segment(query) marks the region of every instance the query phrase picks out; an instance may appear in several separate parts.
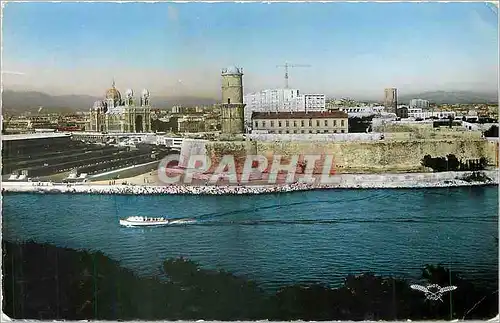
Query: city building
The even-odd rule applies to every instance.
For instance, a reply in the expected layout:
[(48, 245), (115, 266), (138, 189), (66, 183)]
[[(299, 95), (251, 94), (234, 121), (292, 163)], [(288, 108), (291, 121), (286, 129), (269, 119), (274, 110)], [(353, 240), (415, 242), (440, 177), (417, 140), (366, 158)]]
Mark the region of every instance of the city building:
[(189, 133), (204, 132), (206, 131), (205, 118), (201, 116), (184, 116), (182, 117), (177, 119), (177, 131), (181, 133)]
[(249, 123), (253, 112), (288, 112), (292, 111), (296, 112), (315, 111), (322, 111), (326, 109), (326, 96), (323, 94), (300, 94), (299, 89), (267, 89), (259, 92), (246, 94), (244, 97), (245, 109), (245, 122)]
[(412, 99), (409, 104), (409, 108), (413, 108), (428, 109), (430, 104), (428, 100), (418, 99)]
[(386, 112), (391, 113), (396, 113), (398, 103), (397, 98), (397, 89), (395, 88), (386, 88), (384, 91), (384, 105)]
[(174, 114), (179, 114), (202, 113), (205, 111), (204, 107), (197, 106), (193, 107), (174, 106), (173, 106), (171, 110), (171, 113)]
[(144, 89), (141, 94), (138, 106), (134, 97), (134, 92), (130, 89), (126, 91), (125, 99), (122, 99), (121, 94), (116, 88), (114, 81), (112, 87), (106, 91), (105, 100), (96, 101), (90, 111), (89, 118), (89, 126), (88, 131), (107, 132), (136, 133), (151, 132), (151, 116), (150, 95), (148, 90)]
[(326, 108), (326, 96), (323, 94), (305, 94), (297, 96), (297, 99), (300, 111), (305, 111), (309, 112), (318, 111), (324, 111)]
[(244, 115), (244, 109), (245, 105), (243, 101), (243, 72), (242, 68), (232, 66), (222, 70), (222, 103), (220, 104), (221, 118), (221, 132), (224, 134), (240, 134), (245, 132)]
[(421, 119), (423, 120), (433, 118), (443, 119), (447, 119), (451, 116), (454, 120), (457, 114), (453, 111), (423, 111), (423, 109), (419, 108), (408, 108), (408, 118)]
[(252, 115), (253, 130), (256, 132), (262, 132), (284, 134), (296, 134), (342, 133), (348, 133), (348, 114), (340, 111), (316, 111), (314, 112), (254, 112)]
[(407, 106), (401, 105), (402, 106), (398, 106), (398, 108), (396, 110), (396, 116), (399, 118), (404, 119), (408, 118), (408, 114), (409, 108)]
[(180, 106), (173, 106), (171, 111), (173, 114), (177, 114), (182, 113), (184, 112), (184, 108)]
[(361, 117), (365, 116), (378, 115), (383, 113), (385, 108), (382, 106), (356, 106), (354, 107), (339, 107), (338, 110), (344, 112), (348, 113), (349, 116), (356, 117)]
[[(72, 182), (78, 177), (81, 181), (88, 175), (102, 174), (113, 170), (117, 170), (136, 165), (147, 164), (160, 160), (168, 154), (169, 150), (161, 147), (144, 147), (134, 150), (122, 145), (112, 144), (103, 146), (91, 144), (89, 137), (100, 137), (100, 142), (109, 144), (111, 137), (119, 138), (128, 137), (121, 134), (111, 135), (94, 132), (90, 133), (81, 132), (73, 134), (52, 132), (9, 135), (2, 135), (2, 175), (9, 180), (20, 181), (27, 181), (31, 178), (34, 182), (41, 177), (57, 175), (60, 181), (65, 173), (73, 174)], [(110, 177), (118, 174), (109, 174)], [(143, 134), (138, 136), (147, 137)]]

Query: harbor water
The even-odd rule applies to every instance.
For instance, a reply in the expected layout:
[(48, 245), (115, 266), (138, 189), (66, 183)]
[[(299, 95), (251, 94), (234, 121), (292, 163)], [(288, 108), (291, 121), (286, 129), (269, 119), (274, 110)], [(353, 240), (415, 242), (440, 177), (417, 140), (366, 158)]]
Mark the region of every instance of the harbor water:
[[(487, 283), (498, 278), (498, 187), (478, 187), (426, 189), (379, 189), (311, 191), (251, 196), (133, 196), (65, 194), (47, 195), (20, 193), (8, 193), (3, 196), (3, 238), (13, 242), (30, 240), (78, 249), (99, 250), (141, 275), (159, 274), (162, 261), (168, 258), (183, 256), (198, 263), (205, 268), (222, 269), (255, 281), (268, 290), (295, 283), (319, 283), (335, 286), (341, 284), (346, 275), (370, 271), (378, 274), (395, 276), (417, 281), (425, 264), (442, 264), (468, 278)], [(196, 222), (189, 224), (155, 228), (128, 228), (118, 226), (119, 219), (135, 215), (156, 217), (195, 218)]]

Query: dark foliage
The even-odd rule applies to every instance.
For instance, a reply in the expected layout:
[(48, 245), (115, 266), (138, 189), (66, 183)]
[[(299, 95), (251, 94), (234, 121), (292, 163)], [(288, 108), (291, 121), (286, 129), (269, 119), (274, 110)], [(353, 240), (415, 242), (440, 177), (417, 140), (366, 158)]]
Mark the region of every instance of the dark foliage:
[(429, 155), (425, 155), (421, 162), (422, 166), (432, 168), (434, 172), (453, 171), (477, 171), (484, 170), (488, 165), (488, 161), (486, 157), (482, 157), (478, 160), (470, 160), (463, 162), (454, 155), (450, 154), (445, 157), (432, 157)]
[(200, 269), (195, 263), (182, 259), (172, 259), (164, 262), (163, 269), (169, 280), (158, 277), (140, 278), (99, 252), (91, 253), (32, 243), (16, 244), (3, 241), (4, 256), (3, 263), (4, 313), (13, 318), (77, 320), (81, 319), (126, 320), (134, 319), (151, 320), (165, 319), (246, 320), (268, 319), (273, 320), (342, 320), (445, 319), (456, 318), (481, 319), (494, 317), (498, 312), (497, 274), (492, 271), (492, 283), (480, 288), (463, 279), (456, 273), (451, 273), (442, 266), (426, 266), (423, 271), (421, 285), (435, 283), (441, 286), (454, 285), (459, 287), (456, 291), (444, 294), (443, 301), (426, 301), (423, 293), (411, 289), (405, 280), (379, 277), (372, 274), (358, 276), (348, 275), (342, 287), (335, 289), (319, 285), (296, 285), (283, 288), (273, 295), (264, 292), (255, 283), (225, 272)]
[(441, 127), (447, 127), (451, 128), (454, 126), (460, 126), (461, 124), (460, 122), (452, 120), (454, 119), (452, 118), (448, 118), (447, 120), (443, 119), (439, 120), (439, 118), (435, 117), (437, 118), (431, 118), (435, 120), (433, 122), (433, 126), (434, 128)]
[[(154, 119), (156, 120), (151, 120), (151, 130), (154, 132), (163, 132), (176, 131), (177, 129), (176, 125), (173, 124), (173, 122), (164, 122), (158, 119)], [(177, 121), (177, 120), (178, 119), (174, 120)]]
[(498, 137), (499, 135), (499, 130), (497, 125), (493, 125), (487, 130), (483, 133), (485, 137)]
[(497, 119), (493, 118), (486, 117), (472, 118), (467, 118), (465, 115), (462, 119), (462, 121), (465, 121), (469, 123), (476, 123), (480, 124), (491, 123), (497, 123), (498, 121)]
[(488, 182), (492, 182), (492, 179), (485, 175), (484, 173), (480, 172), (473, 172), (472, 174), (462, 177), (461, 179), (470, 183), (473, 182), (480, 182), (484, 183)]
[(373, 116), (369, 116), (365, 117), (350, 117), (348, 120), (348, 129), (349, 133), (366, 133), (368, 128), (370, 132), (371, 130), (371, 121), (372, 123)]

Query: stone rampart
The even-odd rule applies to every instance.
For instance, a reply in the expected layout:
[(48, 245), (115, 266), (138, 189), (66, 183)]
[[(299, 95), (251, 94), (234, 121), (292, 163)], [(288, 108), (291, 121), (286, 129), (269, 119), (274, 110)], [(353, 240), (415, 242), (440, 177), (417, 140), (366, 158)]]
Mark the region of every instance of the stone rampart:
[[(207, 153), (213, 165), (218, 165), (223, 155), (231, 155), (235, 157), (237, 171), (241, 170), (247, 155), (262, 155), (267, 157), (269, 165), (274, 155), (282, 155), (282, 164), (290, 163), (290, 157), (296, 155), (333, 155), (335, 169), (340, 172), (361, 171), (377, 171), (381, 172), (398, 171), (413, 171), (422, 170), (421, 161), (426, 154), (434, 157), (452, 154), (463, 160), (486, 157), (492, 165), (498, 162), (498, 151), (495, 144), (482, 139), (473, 140), (455, 139), (438, 139), (390, 141), (381, 140), (377, 141), (355, 142), (297, 141), (266, 142), (260, 141), (230, 142), (210, 142), (206, 144)], [(324, 158), (316, 163), (315, 173), (321, 173), (324, 166), (322, 162)]]

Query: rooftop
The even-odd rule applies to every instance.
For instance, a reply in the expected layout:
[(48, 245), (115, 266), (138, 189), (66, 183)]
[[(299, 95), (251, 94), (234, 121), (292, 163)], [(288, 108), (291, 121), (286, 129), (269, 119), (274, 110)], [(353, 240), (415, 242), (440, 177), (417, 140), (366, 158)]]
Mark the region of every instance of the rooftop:
[(316, 111), (312, 112), (252, 112), (252, 119), (314, 119), (335, 118), (348, 118), (348, 114), (344, 112), (338, 111), (329, 111), (321, 112)]
[(242, 69), (235, 66), (230, 66), (230, 67), (223, 69), (222, 72), (223, 75), (241, 75), (242, 73)]
[(37, 139), (54, 138), (70, 137), (72, 135), (68, 133), (30, 133), (28, 134), (22, 134), (6, 135), (2, 135), (2, 141), (21, 140)]

